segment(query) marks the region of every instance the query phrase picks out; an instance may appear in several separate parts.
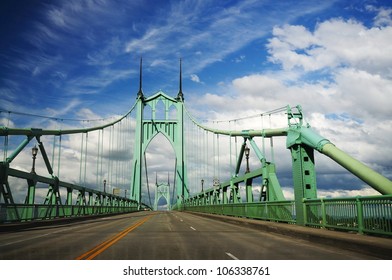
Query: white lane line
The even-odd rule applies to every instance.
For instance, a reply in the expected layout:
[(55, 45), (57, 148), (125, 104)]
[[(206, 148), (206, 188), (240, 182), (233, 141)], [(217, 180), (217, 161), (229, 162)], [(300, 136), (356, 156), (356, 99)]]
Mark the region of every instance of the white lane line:
[(191, 226), (190, 228), (195, 231), (197, 230)]
[(15, 244), (32, 240), (45, 237), (51, 235), (59, 233), (66, 231), (73, 230), (82, 226), (83, 225), (81, 225), (70, 228), (67, 228), (55, 231), (48, 233), (42, 234), (37, 236), (29, 237), (31, 238), (26, 238), (19, 240), (8, 242), (9, 243), (0, 244), (0, 248), (1, 247), (7, 246)]
[(235, 260), (239, 260), (237, 257), (232, 254), (228, 252), (225, 252), (228, 256)]

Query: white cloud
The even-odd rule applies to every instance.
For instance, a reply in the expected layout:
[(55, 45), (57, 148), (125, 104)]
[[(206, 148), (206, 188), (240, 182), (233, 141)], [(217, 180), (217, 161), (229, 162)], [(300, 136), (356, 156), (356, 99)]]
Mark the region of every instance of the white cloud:
[(391, 74), (392, 57), (388, 54), (392, 53), (392, 26), (368, 28), (361, 23), (351, 20), (346, 21), (341, 19), (332, 19), (318, 24), (313, 32), (311, 32), (303, 26), (296, 26), (286, 25), (282, 27), (275, 27), (273, 30), (273, 38), (270, 39), (268, 46), (271, 61), (282, 65), (284, 69), (289, 70), (299, 67), (306, 71), (312, 71), (343, 66), (353, 67), (373, 73), (384, 74)]
[(197, 83), (201, 83), (201, 81), (199, 77), (197, 77), (199, 76), (195, 74), (191, 74), (190, 77), (192, 81)]
[[(140, 36), (130, 39), (126, 44), (125, 51), (136, 53), (142, 51), (154, 59), (161, 58), (167, 59), (168, 49), (175, 49), (180, 54), (193, 54), (187, 58), (188, 69), (190, 73), (199, 71), (211, 64), (222, 60), (228, 55), (242, 48), (255, 40), (265, 36), (270, 30), (271, 25), (276, 24), (281, 20), (273, 13), (284, 11), (284, 18), (288, 21), (298, 16), (318, 11), (332, 4), (323, 2), (318, 5), (309, 5), (306, 1), (295, 6), (284, 3), (277, 3), (271, 12), (260, 18), (259, 11), (266, 8), (267, 3), (250, 0), (237, 2), (232, 6), (226, 6), (221, 9), (211, 7), (211, 3), (203, 1), (195, 1), (173, 2), (165, 14), (165, 19), (147, 26)], [(209, 54), (204, 56), (198, 54)]]
[(392, 10), (391, 8), (377, 7), (370, 5), (369, 4), (366, 8), (370, 11), (374, 11), (378, 13), (377, 14), (374, 19), (374, 24), (377, 26), (391, 26), (392, 24)]
[(234, 61), (234, 62), (239, 63), (243, 61), (244, 61), (245, 57), (245, 55), (240, 55), (240, 56), (235, 58)]
[[(258, 111), (264, 111), (280, 107), (286, 104), (295, 105), (300, 104), (304, 111), (306, 121), (323, 136), (329, 139), (344, 151), (386, 176), (392, 178), (390, 161), (392, 152), (390, 141), (392, 134), (392, 114), (390, 108), (392, 108), (392, 84), (391, 73), (392, 57), (387, 53), (392, 53), (392, 27), (388, 26), (368, 28), (361, 23), (351, 20), (333, 19), (318, 23), (314, 31), (302, 26), (286, 25), (274, 28), (273, 35), (268, 44), (271, 61), (281, 66), (281, 70), (249, 75), (234, 79), (230, 91), (231, 95), (222, 97), (216, 94), (208, 93), (199, 102), (208, 105), (212, 105), (217, 112), (223, 112), (211, 116), (228, 119), (240, 111), (242, 116)], [(348, 187), (351, 188), (353, 182), (344, 169), (326, 157), (318, 156), (316, 164), (320, 180), (326, 182), (333, 182), (333, 173), (348, 179)], [(366, 189), (360, 184), (357, 191), (340, 190), (320, 192), (321, 196), (344, 196), (377, 194), (372, 190)], [(283, 170), (289, 170), (290, 166), (283, 163)], [(279, 158), (284, 156), (279, 151)], [(344, 182), (339, 180), (340, 186)]]

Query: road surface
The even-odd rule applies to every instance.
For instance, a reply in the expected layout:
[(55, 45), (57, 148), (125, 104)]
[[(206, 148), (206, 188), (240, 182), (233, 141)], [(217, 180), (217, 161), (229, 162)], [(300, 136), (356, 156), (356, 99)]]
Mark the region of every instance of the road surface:
[(81, 259), (114, 260), (224, 260), (232, 259), (273, 260), (295, 260), (374, 259), (374, 257), (329, 246), (269, 233), (254, 229), (184, 212), (155, 212), (146, 211), (140, 212), (75, 222), (68, 224), (60, 224), (15, 231), (0, 233), (0, 259), (7, 260), (70, 260)]

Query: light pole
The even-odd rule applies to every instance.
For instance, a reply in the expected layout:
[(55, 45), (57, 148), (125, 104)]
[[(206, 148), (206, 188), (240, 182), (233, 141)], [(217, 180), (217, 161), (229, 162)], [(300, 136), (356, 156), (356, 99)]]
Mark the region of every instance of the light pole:
[(38, 153), (38, 147), (37, 149), (36, 144), (32, 149), (32, 160), (33, 158), (32, 168), (30, 173), (35, 174), (36, 174), (35, 169), (35, 163), (36, 157)]
[(245, 146), (245, 152), (246, 160), (246, 164), (247, 164), (245, 173), (249, 173), (250, 172), (249, 167), (249, 160), (250, 148), (247, 146)]
[(202, 186), (201, 190), (203, 193), (204, 189), (203, 190), (204, 183), (204, 179), (201, 179), (201, 188)]
[(103, 180), (104, 188), (104, 193), (106, 193), (106, 183), (107, 183), (106, 179)]

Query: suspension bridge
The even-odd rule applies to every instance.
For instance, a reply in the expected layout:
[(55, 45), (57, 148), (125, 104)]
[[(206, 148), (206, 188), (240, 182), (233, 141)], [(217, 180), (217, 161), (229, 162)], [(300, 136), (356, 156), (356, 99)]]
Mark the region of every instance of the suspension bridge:
[[(235, 225), (224, 225), (218, 221), (207, 224), (207, 216), (246, 221), (255, 225), (273, 228), (279, 226), (292, 228), (304, 235), (325, 233), (339, 235), (346, 245), (353, 236), (367, 240), (378, 237), (387, 249), (392, 248), (392, 184), (390, 180), (344, 152), (318, 133), (305, 120), (301, 106), (286, 106), (252, 116), (223, 121), (198, 120), (185, 105), (180, 65), (179, 91), (174, 98), (161, 91), (147, 97), (142, 91), (142, 70), (140, 65), (140, 83), (135, 103), (127, 113), (112, 119), (60, 119), (1, 110), (3, 124), (0, 128), (3, 158), (0, 164), (0, 227), (3, 232), (0, 239), (0, 258), (7, 259), (73, 258), (86, 259), (98, 258), (103, 251), (127, 235), (128, 243), (120, 247), (118, 253), (101, 256), (108, 259), (127, 258), (236, 258), (275, 258), (269, 255), (259, 255), (263, 251), (257, 241), (238, 242), (240, 234), (256, 234), (253, 230)], [(320, 153), (344, 168), (381, 194), (373, 196), (332, 198), (319, 198), (317, 194), (317, 181), (315, 153)], [(277, 258), (291, 258), (282, 248), (286, 246), (303, 250), (297, 258), (312, 256), (319, 258), (348, 258), (352, 255), (341, 252), (337, 255), (289, 240), (282, 240), (275, 236), (260, 237), (277, 246), (272, 249), (281, 253)], [(277, 149), (283, 145), (291, 159), (293, 197), (287, 199), (278, 177)], [(36, 231), (16, 230), (34, 225), (52, 225), (57, 222), (65, 227), (60, 229), (55, 227), (40, 235)], [(40, 118), (40, 128), (17, 128), (12, 125), (26, 118)], [(239, 253), (234, 254), (226, 247), (224, 254), (216, 253), (220, 243), (234, 244)], [(44, 235), (46, 240), (39, 241), (41, 251), (34, 251), (31, 240), (39, 240)], [(152, 174), (148, 172), (150, 161), (161, 167)], [(128, 233), (147, 228), (143, 234), (132, 238)], [(149, 243), (159, 245), (159, 249), (143, 250)], [(29, 252), (19, 251), (22, 243), (28, 244)], [(175, 236), (163, 237), (163, 231), (172, 232)], [(359, 233), (348, 238), (345, 231)], [(78, 240), (84, 245), (74, 245), (71, 240)], [(197, 248), (189, 249), (190, 243), (199, 244)], [(61, 237), (70, 232), (66, 242)], [(100, 232), (99, 237), (94, 237), (91, 232)], [(363, 254), (353, 258), (367, 258)], [(186, 236), (177, 236), (181, 230)], [(103, 229), (103, 222), (110, 224)], [(231, 237), (223, 236), (227, 231)], [(173, 211), (162, 212), (163, 208)]]

